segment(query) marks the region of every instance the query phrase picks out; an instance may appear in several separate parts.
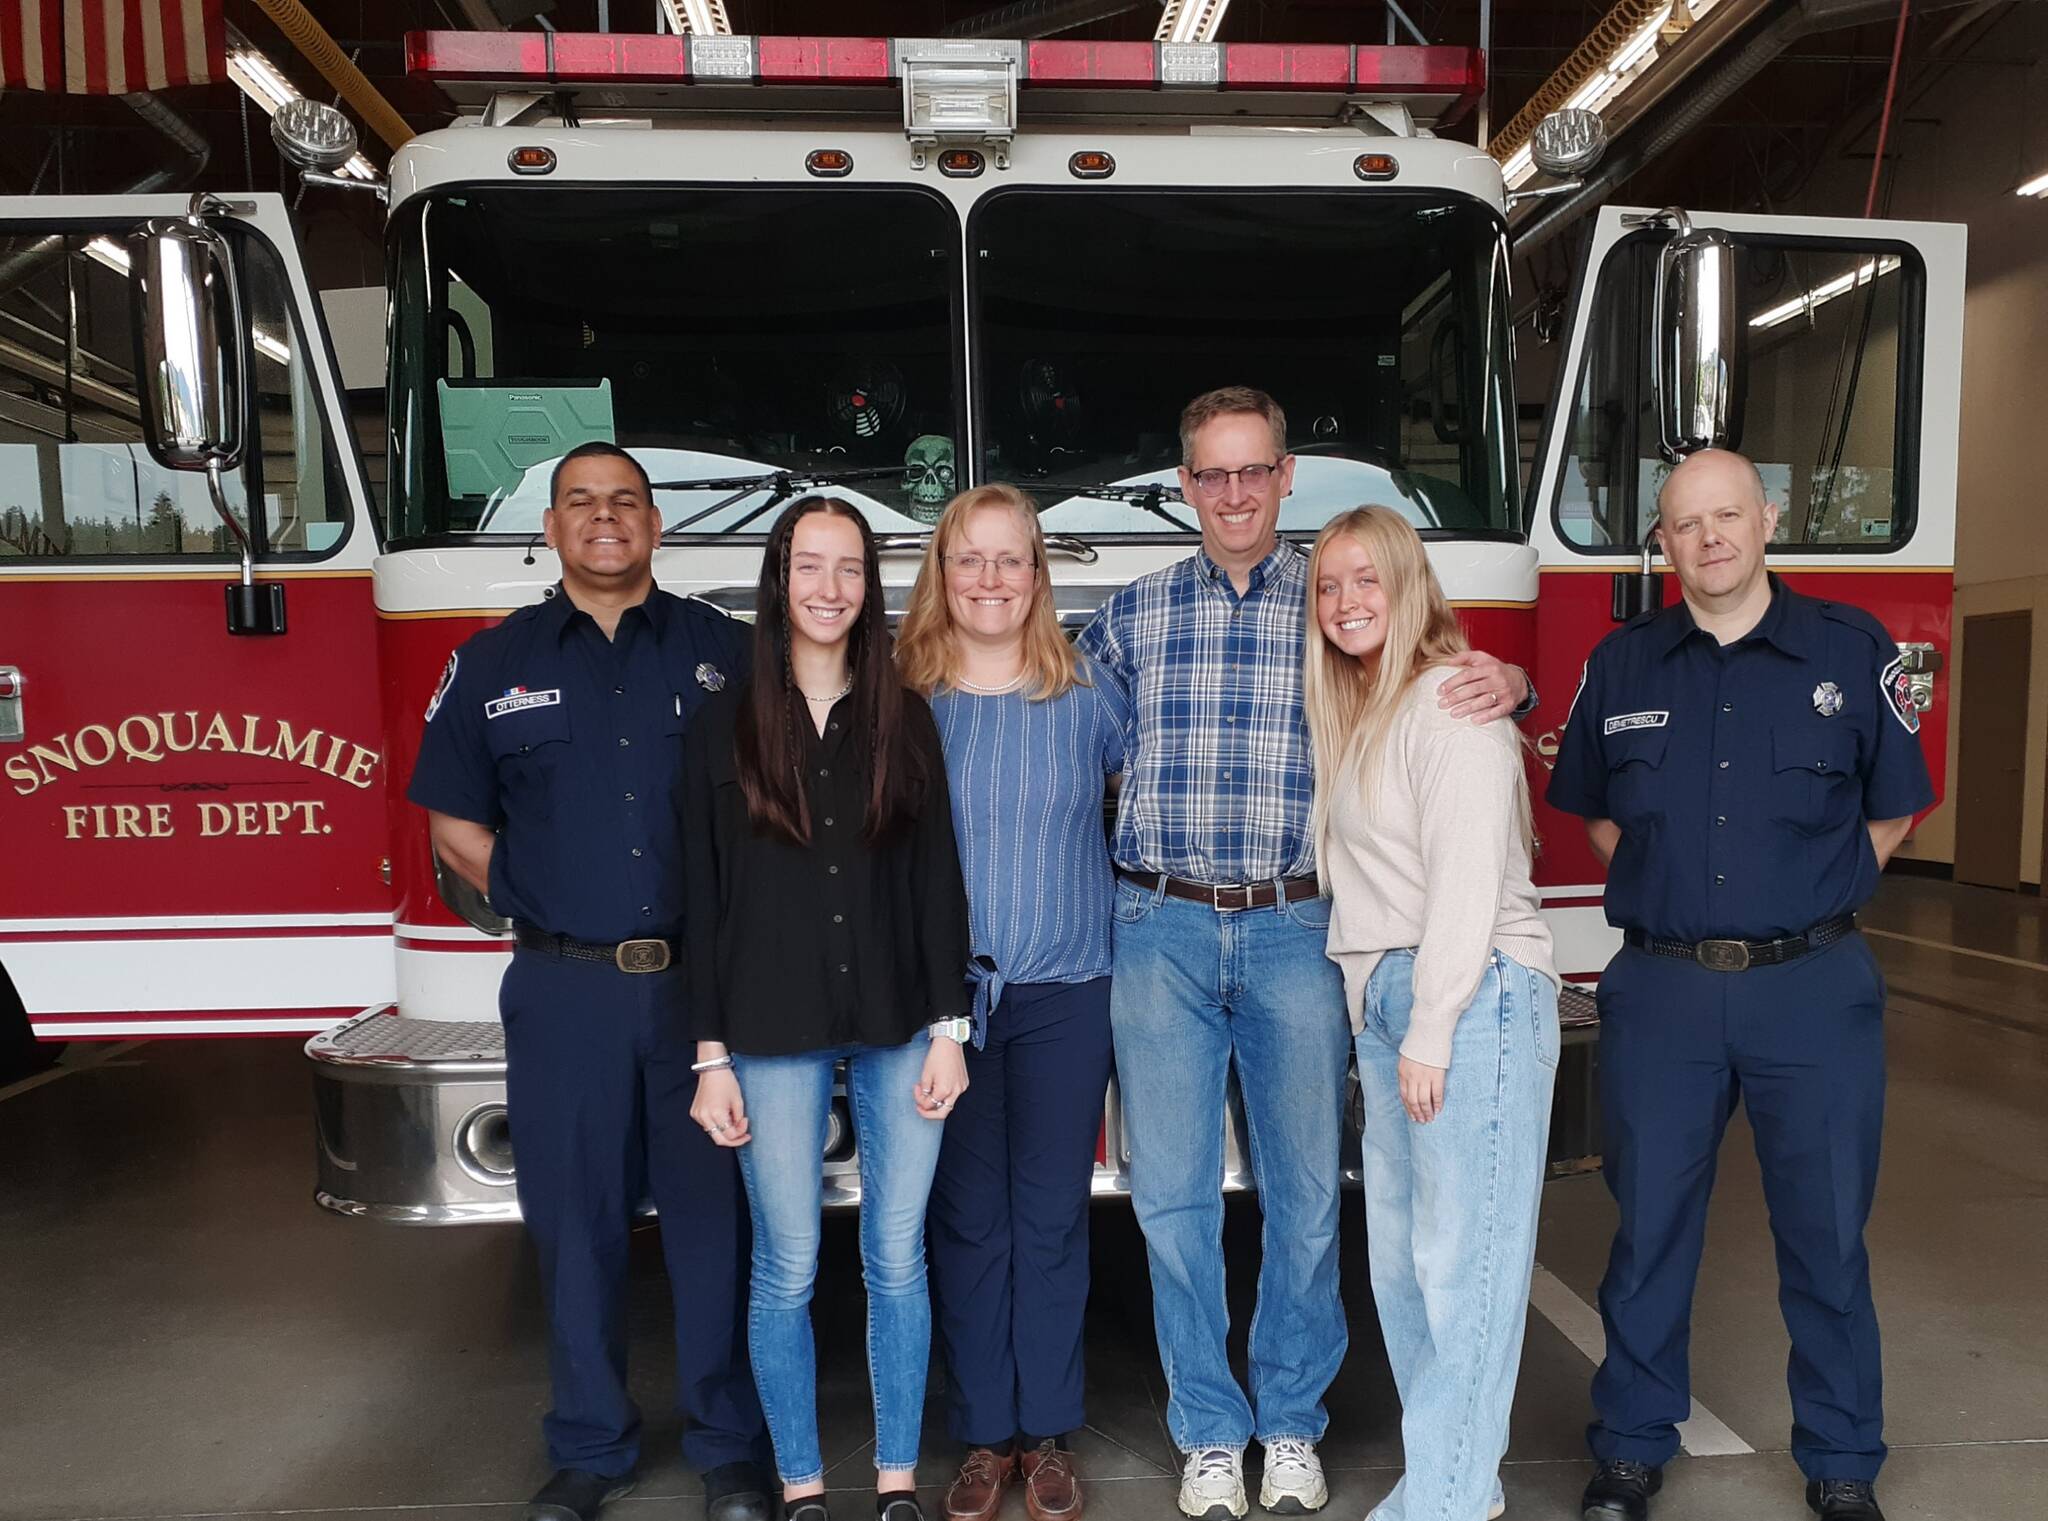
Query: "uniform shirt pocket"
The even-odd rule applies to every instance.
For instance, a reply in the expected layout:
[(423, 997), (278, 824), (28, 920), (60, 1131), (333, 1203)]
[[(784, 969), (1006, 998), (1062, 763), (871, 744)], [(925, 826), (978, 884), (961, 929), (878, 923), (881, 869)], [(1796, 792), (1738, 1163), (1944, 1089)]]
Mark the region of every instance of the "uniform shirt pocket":
[(1854, 734), (1844, 729), (1795, 724), (1774, 729), (1772, 745), (1772, 775), (1767, 788), (1770, 815), (1774, 823), (1813, 837), (1841, 828), (1860, 805), (1860, 790), (1856, 785)]
[(1607, 795), (1611, 818), (1625, 829), (1642, 827), (1655, 823), (1664, 813), (1663, 769), (1668, 743), (1668, 731), (1662, 727), (1629, 730), (1609, 738), (1605, 751), (1609, 768)]
[(572, 733), (565, 706), (557, 703), (514, 711), (486, 721), (485, 738), (497, 769), (508, 816), (540, 821), (552, 817), (563, 770), (567, 765)]

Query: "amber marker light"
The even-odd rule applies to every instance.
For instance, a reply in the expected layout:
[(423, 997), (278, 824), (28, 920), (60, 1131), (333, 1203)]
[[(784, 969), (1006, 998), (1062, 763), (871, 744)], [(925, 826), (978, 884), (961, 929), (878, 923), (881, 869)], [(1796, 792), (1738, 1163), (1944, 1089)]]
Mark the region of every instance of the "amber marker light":
[(937, 162), (941, 173), (947, 177), (969, 178), (981, 175), (985, 168), (985, 159), (981, 153), (973, 149), (955, 148), (946, 151), (939, 155)]
[(1115, 161), (1108, 152), (1096, 150), (1084, 150), (1073, 154), (1069, 160), (1069, 170), (1074, 177), (1082, 179), (1106, 179), (1115, 173)]
[(527, 175), (549, 174), (556, 167), (557, 157), (553, 150), (544, 146), (525, 146), (512, 149), (508, 157), (508, 165), (514, 174)]
[(816, 177), (843, 177), (851, 173), (854, 161), (850, 152), (840, 149), (815, 149), (806, 156), (805, 165), (808, 172)]
[(1384, 153), (1365, 153), (1354, 159), (1354, 173), (1363, 181), (1382, 181), (1394, 179), (1398, 173), (1398, 162), (1392, 155)]

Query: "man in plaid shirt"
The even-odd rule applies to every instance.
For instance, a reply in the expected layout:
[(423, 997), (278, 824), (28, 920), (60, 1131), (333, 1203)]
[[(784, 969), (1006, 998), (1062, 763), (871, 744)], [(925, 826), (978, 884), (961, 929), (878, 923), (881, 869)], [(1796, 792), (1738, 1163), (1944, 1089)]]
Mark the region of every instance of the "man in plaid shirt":
[[(1260, 1506), (1294, 1515), (1323, 1507), (1328, 1493), (1315, 1448), (1328, 1422), (1322, 1399), (1342, 1360), (1348, 1336), (1338, 1288), (1337, 1245), (1343, 1082), (1350, 1039), (1340, 972), (1324, 955), (1330, 905), (1319, 893), (1309, 823), (1314, 778), (1302, 692), (1308, 558), (1276, 532), (1294, 469), (1281, 408), (1261, 391), (1233, 386), (1197, 397), (1181, 415), (1182, 489), (1201, 523), (1201, 551), (1125, 587), (1104, 606), (1079, 641), (1107, 679), (1124, 686), (1136, 718), (1113, 847), (1119, 878), (1114, 905), (1112, 1020), (1136, 1214), (1147, 1240), (1172, 1439), (1186, 1455), (1179, 1509), (1210, 1521), (1246, 1514), (1242, 1452), (1255, 1434), (1265, 1449)], [(1228, 1367), (1221, 1187), (1227, 1073), (1236, 1061), (1264, 1221), (1262, 1263), (1248, 1353), (1256, 1413)], [(1442, 693), (1447, 708), (1483, 720), (1534, 705), (1525, 674), (1477, 651)]]

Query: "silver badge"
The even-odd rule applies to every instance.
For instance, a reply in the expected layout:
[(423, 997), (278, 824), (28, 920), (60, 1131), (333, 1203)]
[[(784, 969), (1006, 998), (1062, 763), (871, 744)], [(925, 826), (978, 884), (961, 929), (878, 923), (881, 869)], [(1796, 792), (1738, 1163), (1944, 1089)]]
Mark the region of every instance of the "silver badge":
[(715, 692), (721, 691), (727, 682), (724, 674), (715, 666), (708, 662), (704, 662), (697, 665), (694, 672), (695, 678), (702, 687), (708, 691)]
[(1830, 681), (1824, 681), (1813, 690), (1812, 701), (1815, 709), (1822, 717), (1833, 717), (1842, 710), (1845, 700), (1842, 692), (1836, 684)]

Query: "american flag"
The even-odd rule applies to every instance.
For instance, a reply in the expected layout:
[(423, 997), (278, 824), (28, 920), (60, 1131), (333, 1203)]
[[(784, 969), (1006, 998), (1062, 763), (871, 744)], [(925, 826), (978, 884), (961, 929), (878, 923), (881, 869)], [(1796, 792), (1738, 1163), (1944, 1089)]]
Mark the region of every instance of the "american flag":
[(0, 0), (0, 87), (91, 94), (118, 94), (221, 81), (227, 77), (225, 31), (221, 0)]

